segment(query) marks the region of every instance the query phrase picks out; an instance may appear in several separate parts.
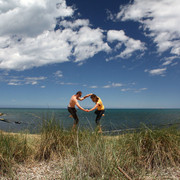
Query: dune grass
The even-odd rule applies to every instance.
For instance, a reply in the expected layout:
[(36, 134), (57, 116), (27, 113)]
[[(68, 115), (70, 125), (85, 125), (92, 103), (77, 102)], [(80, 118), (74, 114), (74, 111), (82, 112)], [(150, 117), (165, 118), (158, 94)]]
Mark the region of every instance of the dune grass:
[(15, 163), (20, 163), (24, 162), (32, 155), (33, 151), (33, 149), (28, 145), (31, 145), (27, 143), (27, 136), (24, 134), (11, 134), (0, 132), (0, 174), (2, 175), (6, 174), (11, 175), (13, 174), (12, 169), (12, 168)]
[[(157, 168), (175, 167), (180, 165), (180, 131), (175, 127), (163, 129), (156, 129), (152, 130), (147, 127), (143, 127), (140, 131), (136, 132), (122, 134), (115, 137), (107, 137), (97, 133), (88, 130), (66, 131), (57, 123), (56, 119), (52, 116), (49, 120), (43, 120), (42, 127), (38, 140), (32, 142), (32, 138), (28, 139), (30, 135), (13, 135), (2, 133), (0, 133), (0, 171), (1, 175), (13, 175), (12, 168), (15, 163), (25, 163), (30, 158), (34, 161), (47, 161), (55, 159), (67, 159), (71, 160), (68, 164), (64, 164), (62, 170), (62, 179), (126, 179), (124, 172), (132, 179), (140, 179), (147, 173), (152, 171)], [(122, 168), (123, 172), (120, 171)]]

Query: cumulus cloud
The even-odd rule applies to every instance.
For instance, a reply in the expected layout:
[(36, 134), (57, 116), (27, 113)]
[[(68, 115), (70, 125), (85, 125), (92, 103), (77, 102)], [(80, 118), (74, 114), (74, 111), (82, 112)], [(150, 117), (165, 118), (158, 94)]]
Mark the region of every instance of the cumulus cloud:
[(42, 33), (47, 30), (53, 30), (54, 27), (56, 22), (56, 18), (60, 17), (62, 18), (73, 15), (74, 11), (71, 7), (67, 6), (65, 0), (37, 0), (39, 1), (33, 0), (11, 0), (3, 1), (5, 0), (0, 0), (0, 35), (24, 35), (29, 37), (30, 36), (36, 36)]
[(110, 50), (110, 48), (107, 43), (106, 44), (103, 40), (104, 37), (103, 32), (102, 30), (98, 28), (96, 29), (92, 29), (89, 27), (82, 27), (76, 35), (76, 36), (73, 37), (73, 43), (75, 47), (73, 54), (76, 58), (76, 60), (74, 61), (78, 62), (88, 58), (92, 57), (96, 54), (101, 51), (104, 51), (109, 52)]
[(12, 38), (8, 37), (6, 38), (4, 37), (0, 38), (0, 46), (1, 44), (0, 53), (0, 69), (8, 69), (23, 70), (35, 67), (39, 67), (47, 64), (58, 63), (66, 62), (70, 60), (70, 56), (73, 56), (76, 62), (82, 61), (88, 58), (92, 57), (97, 53), (101, 51), (109, 51), (110, 47), (105, 43), (103, 41), (103, 35), (100, 29), (92, 29), (88, 27), (83, 27), (78, 31), (74, 31), (70, 29), (59, 30), (55, 32), (53, 31), (46, 31), (40, 35), (36, 37), (23, 38), (19, 39), (17, 36)]
[[(82, 64), (83, 61), (93, 56), (101, 51), (109, 52), (111, 49), (103, 39), (104, 39), (103, 31), (99, 28), (95, 29), (89, 27), (90, 25), (88, 20), (80, 19), (72, 20), (72, 16), (74, 12), (73, 8), (66, 5), (66, 0), (42, 0), (38, 1), (32, 0), (12, 0), (4, 1), (0, 0), (0, 16), (1, 20), (0, 25), (0, 69), (12, 70), (25, 70), (30, 68), (43, 66), (48, 64), (59, 63), (70, 61), (74, 61)], [(60, 29), (54, 31), (57, 17), (60, 25)], [(66, 17), (69, 17), (67, 22)]]
[[(72, 47), (67, 41), (67, 36), (66, 32), (56, 31), (57, 32), (51, 31), (47, 31), (35, 38), (28, 37), (30, 38), (24, 38), (20, 40), (18, 40), (15, 38), (9, 38), (9, 36), (6, 40), (6, 44), (4, 44), (5, 47), (0, 49), (0, 58), (1, 60), (0, 65), (0, 69), (8, 69), (23, 70), (35, 67), (43, 66), (43, 65), (55, 63), (68, 61), (68, 56), (70, 55)], [(1, 43), (1, 39), (0, 37), (0, 41)]]
[(123, 46), (124, 44), (125, 48), (120, 54), (116, 56), (116, 58), (120, 57), (123, 58), (127, 58), (131, 57), (134, 52), (139, 51), (143, 51), (147, 48), (145, 48), (145, 44), (139, 40), (136, 40), (125, 35), (125, 32), (123, 30), (117, 31), (119, 30), (109, 30), (107, 34), (107, 40), (111, 43), (115, 41), (116, 43), (117, 41), (116, 49), (118, 49), (122, 48), (122, 44)]
[(69, 28), (74, 29), (85, 26), (89, 26), (90, 24), (89, 25), (89, 20), (87, 19), (78, 19), (74, 21), (73, 22), (65, 20), (61, 21), (60, 21), (59, 25), (64, 27), (65, 28)]
[(156, 43), (158, 48), (158, 52), (161, 53), (170, 50), (171, 54), (174, 55), (180, 56), (180, 5), (180, 1), (178, 0), (168, 1), (170, 0), (158, 0), (160, 1), (154, 0), (149, 1), (145, 0), (134, 0), (134, 2), (128, 5), (120, 7), (120, 12), (116, 15), (116, 19), (119, 19), (123, 21), (130, 20), (132, 20), (137, 21), (141, 23), (144, 30), (144, 32), (148, 32), (149, 36), (153, 38), (154, 43)]

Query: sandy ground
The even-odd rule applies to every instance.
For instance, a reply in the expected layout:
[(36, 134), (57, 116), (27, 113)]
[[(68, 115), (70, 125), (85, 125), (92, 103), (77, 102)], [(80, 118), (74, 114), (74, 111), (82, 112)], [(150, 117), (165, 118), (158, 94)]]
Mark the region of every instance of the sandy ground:
[[(71, 171), (71, 164), (73, 160), (65, 159), (67, 160), (58, 161), (42, 162), (31, 164), (26, 165), (24, 164), (18, 165), (15, 170), (16, 172), (16, 174), (14, 175), (13, 179), (17, 180), (59, 180), (64, 179), (63, 177), (64, 168), (66, 167), (67, 170)], [(178, 167), (174, 168), (160, 169), (152, 173), (140, 178), (135, 177), (132, 179), (137, 180), (179, 180), (180, 178), (180, 167)], [(0, 179), (3, 180), (8, 180), (12, 179), (12, 178), (1, 177)]]

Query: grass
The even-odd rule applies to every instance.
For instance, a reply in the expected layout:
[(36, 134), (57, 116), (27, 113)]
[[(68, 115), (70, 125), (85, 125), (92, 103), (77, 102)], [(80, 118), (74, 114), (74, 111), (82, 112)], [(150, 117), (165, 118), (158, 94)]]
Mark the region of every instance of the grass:
[(24, 135), (0, 133), (0, 172), (2, 176), (6, 175), (13, 176), (13, 165), (20, 163), (26, 163), (30, 159), (34, 161), (47, 161), (55, 159), (69, 159), (69, 163), (64, 165), (62, 169), (62, 179), (127, 179), (123, 173), (118, 169), (121, 169), (133, 179), (139, 179), (149, 172), (153, 171), (157, 168), (175, 167), (180, 165), (180, 131), (175, 127), (160, 129), (156, 129), (152, 130), (147, 127), (143, 127), (139, 132), (126, 133), (115, 137), (107, 137), (97, 133), (84, 129), (85, 130), (69, 131), (64, 131), (56, 121), (55, 117), (52, 116), (49, 120), (43, 122), (43, 123), (40, 135), (35, 138), (30, 135)]
[(16, 163), (20, 163), (24, 162), (32, 155), (33, 149), (29, 147), (28, 143), (27, 142), (27, 138), (25, 135), (15, 134), (9, 134), (1, 132), (0, 133), (0, 174), (3, 175), (7, 174), (11, 175), (13, 174), (12, 169), (13, 165)]

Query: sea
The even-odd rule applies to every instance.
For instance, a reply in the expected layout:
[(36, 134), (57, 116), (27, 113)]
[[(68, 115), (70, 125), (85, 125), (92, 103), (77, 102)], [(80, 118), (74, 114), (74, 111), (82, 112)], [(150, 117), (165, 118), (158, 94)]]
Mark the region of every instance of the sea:
[[(105, 116), (100, 120), (103, 131), (107, 132), (124, 131), (129, 130), (138, 129), (143, 127), (158, 128), (175, 125), (180, 125), (180, 109), (105, 109)], [(38, 133), (41, 131), (43, 122), (54, 118), (59, 125), (65, 130), (71, 129), (73, 122), (73, 118), (69, 117), (69, 113), (67, 109), (35, 108), (0, 108), (0, 113), (4, 113), (0, 118), (0, 130), (11, 132), (21, 132)], [(96, 126), (95, 121), (96, 115), (92, 112), (85, 112), (78, 109), (77, 112), (79, 118), (79, 122), (78, 129), (86, 129), (94, 131)]]

